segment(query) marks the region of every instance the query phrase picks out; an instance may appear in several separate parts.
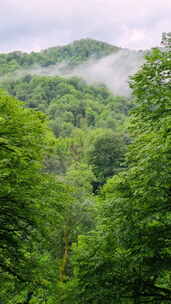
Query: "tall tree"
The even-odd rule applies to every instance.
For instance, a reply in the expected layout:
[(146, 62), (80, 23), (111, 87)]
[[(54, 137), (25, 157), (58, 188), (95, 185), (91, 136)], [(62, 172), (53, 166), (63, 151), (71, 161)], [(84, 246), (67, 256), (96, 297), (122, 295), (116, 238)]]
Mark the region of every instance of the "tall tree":
[(75, 272), (76, 299), (82, 303), (171, 303), (171, 287), (170, 283), (171, 273), (170, 267), (171, 255), (171, 212), (170, 201), (171, 179), (170, 171), (171, 163), (170, 155), (171, 147), (171, 89), (170, 85), (171, 55), (169, 40), (163, 49), (155, 49), (146, 58), (146, 62), (132, 80), (131, 85), (136, 101), (136, 106), (133, 112), (131, 122), (131, 131), (133, 143), (131, 144), (127, 158), (129, 169), (112, 178), (104, 187), (99, 206), (100, 214), (98, 222), (97, 232), (87, 237), (80, 238), (79, 245), (75, 250), (75, 256), (74, 260)]
[[(54, 140), (47, 126), (46, 118), (44, 114), (27, 109), (23, 107), (22, 103), (7, 95), (1, 91), (0, 98), (0, 178), (1, 183), (0, 194), (0, 254), (1, 290), (0, 297), (7, 297), (7, 293), (15, 292), (15, 285), (18, 285), (17, 290), (33, 281), (34, 270), (37, 265), (35, 253), (38, 249), (38, 245), (40, 240), (40, 233), (44, 233), (43, 224), (43, 218), (45, 218), (48, 209), (48, 217), (46, 217), (46, 225), (49, 225), (53, 218), (50, 208), (47, 202), (47, 192), (51, 202), (57, 200), (57, 194), (54, 199), (52, 192), (48, 192), (47, 187), (48, 183), (47, 176), (42, 173), (44, 158), (50, 151)], [(59, 190), (59, 185), (55, 187)], [(55, 214), (55, 207), (53, 212)]]

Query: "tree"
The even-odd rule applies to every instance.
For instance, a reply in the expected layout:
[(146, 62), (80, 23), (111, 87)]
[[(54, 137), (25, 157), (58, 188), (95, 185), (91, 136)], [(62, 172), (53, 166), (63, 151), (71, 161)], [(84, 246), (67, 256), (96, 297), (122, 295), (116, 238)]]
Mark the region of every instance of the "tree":
[[(171, 50), (167, 47), (163, 49), (155, 49), (146, 58), (146, 62), (132, 80), (131, 85), (136, 101), (136, 105), (131, 117), (131, 130), (133, 142), (130, 146), (127, 156), (128, 169), (114, 177), (104, 186), (98, 206), (99, 212), (97, 231), (90, 236), (80, 240), (75, 252), (74, 264), (75, 268), (75, 285), (78, 292), (78, 303), (101, 303), (103, 298), (103, 303), (171, 303), (171, 287), (170, 283), (171, 273), (170, 267), (171, 255), (171, 211), (170, 202), (171, 180), (170, 170), (171, 164), (170, 154), (171, 148), (171, 117), (170, 113), (171, 105), (170, 75), (171, 61)], [(102, 293), (99, 298), (99, 289)]]
[(11, 292), (15, 290), (16, 286), (20, 288), (30, 283), (36, 266), (36, 260), (34, 257), (35, 247), (40, 237), (42, 227), (41, 223), (45, 213), (46, 205), (42, 198), (44, 187), (47, 187), (46, 177), (42, 172), (44, 158), (47, 153), (49, 153), (54, 140), (47, 126), (46, 118), (44, 114), (27, 109), (23, 107), (22, 103), (7, 95), (1, 91), (0, 98), (0, 178), (1, 183), (0, 194), (0, 261), (1, 283), (1, 296), (6, 295), (8, 290)]
[(123, 167), (123, 157), (125, 148), (124, 146), (123, 139), (120, 135), (115, 133), (109, 129), (95, 129), (89, 137), (89, 143), (86, 154), (88, 163), (92, 166), (93, 172), (96, 178), (94, 182), (94, 190), (96, 191), (99, 187), (103, 185), (107, 179), (111, 177), (115, 174), (119, 172)]
[(118, 237), (117, 245), (121, 254), (119, 259), (121, 267), (126, 269), (128, 276), (124, 273), (126, 280), (123, 281), (127, 290), (127, 294), (136, 301), (143, 302), (147, 300), (155, 303), (158, 301), (168, 303), (171, 299), (170, 277), (171, 275), (169, 263), (171, 258), (170, 253), (170, 243), (171, 239), (170, 228), (170, 218), (171, 214), (170, 203), (170, 191), (171, 187), (170, 168), (170, 161), (169, 152), (171, 147), (170, 136), (171, 117), (170, 112), (170, 102), (171, 98), (170, 81), (171, 55), (169, 48), (165, 48), (161, 50), (155, 49), (151, 54), (147, 56), (147, 62), (133, 78), (131, 85), (137, 104), (133, 112), (132, 121), (132, 133), (135, 139), (131, 146), (128, 155), (129, 170), (115, 180), (113, 187), (114, 191), (113, 201), (115, 205), (116, 214), (120, 215), (120, 221), (115, 221), (115, 227)]

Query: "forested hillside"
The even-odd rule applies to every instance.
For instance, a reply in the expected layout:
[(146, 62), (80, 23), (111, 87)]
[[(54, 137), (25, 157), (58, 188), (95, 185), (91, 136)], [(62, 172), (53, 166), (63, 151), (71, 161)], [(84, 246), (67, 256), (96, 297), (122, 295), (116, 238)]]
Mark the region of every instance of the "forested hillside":
[[(25, 101), (27, 107), (45, 112), (48, 116), (49, 124), (58, 140), (57, 148), (61, 150), (54, 156), (56, 160), (52, 162), (49, 159), (49, 170), (57, 173), (66, 172), (69, 166), (74, 164), (74, 162), (83, 162), (90, 166), (96, 177), (96, 183), (103, 183), (107, 177), (112, 176), (115, 171), (121, 169), (123, 165), (122, 163), (124, 150), (126, 149), (125, 144), (128, 140), (127, 135), (124, 131), (124, 127), (131, 104), (130, 100), (123, 97), (115, 97), (104, 87), (95, 87), (86, 85), (83, 80), (76, 78), (67, 79), (59, 77), (46, 77), (34, 76), (32, 77), (28, 75), (21, 79), (3, 83), (4, 88), (6, 88), (10, 94), (21, 100)], [(103, 152), (100, 158), (96, 159), (96, 153), (98, 153), (99, 145), (102, 146)]]
[(25, 69), (30, 69), (38, 66), (42, 67), (46, 67), (57, 64), (61, 63), (65, 63), (69, 69), (77, 65), (85, 62), (89, 59), (93, 58), (95, 59), (99, 59), (112, 53), (117, 52), (119, 48), (103, 42), (98, 41), (91, 39), (81, 39), (83, 40), (76, 41), (71, 44), (65, 46), (48, 48), (39, 52), (25, 53), (18, 51), (11, 52), (7, 54), (0, 54), (0, 65), (1, 69), (0, 72), (0, 76), (4, 76), (4, 75), (15, 71), (19, 71)]
[[(146, 57), (145, 62), (129, 82), (133, 94), (129, 97), (115, 96), (104, 84), (88, 85), (83, 79), (76, 77), (47, 76), (33, 75), (30, 71), (36, 65), (43, 67), (65, 62), (70, 69), (92, 58), (98, 59), (119, 51), (117, 47), (89, 39), (77, 41), (68, 46), (52, 48), (37, 53), (25, 54), (18, 52), (0, 55), (1, 90), (0, 95), (0, 122), (1, 126), (0, 145), (0, 177), (1, 181), (0, 202), (0, 304), (113, 304), (156, 303), (167, 304), (171, 303), (171, 274), (170, 267), (171, 243), (170, 222), (171, 218), (170, 199), (171, 181), (170, 177), (171, 123), (170, 109), (171, 99), (171, 63), (170, 34), (164, 34), (162, 48), (152, 50)], [(14, 78), (15, 73), (24, 68), (26, 72)]]

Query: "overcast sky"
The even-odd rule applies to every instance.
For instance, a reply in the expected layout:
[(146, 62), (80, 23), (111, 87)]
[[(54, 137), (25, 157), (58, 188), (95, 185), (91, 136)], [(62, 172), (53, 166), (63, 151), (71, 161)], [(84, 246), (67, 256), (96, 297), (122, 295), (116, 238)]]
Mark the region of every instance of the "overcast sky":
[(145, 49), (160, 45), (161, 33), (171, 31), (171, 0), (0, 0), (0, 52), (19, 50), (27, 51), (38, 50), (53, 46), (61, 45), (83, 38), (92, 38), (110, 43), (119, 46), (134, 49)]

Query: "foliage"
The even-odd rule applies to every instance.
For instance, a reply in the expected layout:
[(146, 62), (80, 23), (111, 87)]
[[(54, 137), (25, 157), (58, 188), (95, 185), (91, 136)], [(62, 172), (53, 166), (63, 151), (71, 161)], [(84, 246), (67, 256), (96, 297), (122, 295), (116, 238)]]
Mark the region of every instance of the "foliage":
[[(163, 34), (163, 48), (154, 50), (146, 56), (146, 62), (130, 81), (130, 85), (133, 90), (134, 106), (129, 123), (126, 116), (132, 106), (130, 100), (120, 97), (115, 97), (104, 87), (90, 86), (78, 78), (26, 76), (1, 82), (1, 86), (7, 89), (14, 98), (1, 91), (0, 98), (0, 123), (1, 127), (0, 138), (0, 177), (1, 181), (0, 200), (0, 223), (1, 247), (0, 254), (1, 288), (0, 301), (4, 304), (62, 304), (109, 304), (157, 303), (168, 304), (171, 300), (171, 272), (170, 268), (171, 254), (171, 244), (170, 223), (171, 218), (170, 201), (171, 178), (170, 174), (171, 130), (170, 104), (171, 98), (170, 73), (171, 67), (170, 34)], [(90, 58), (99, 58), (114, 51), (112, 46), (86, 39), (76, 42), (66, 47), (52, 48), (39, 53), (23, 54), (18, 52), (0, 56), (3, 73), (23, 67), (32, 66), (36, 63), (42, 66), (54, 65), (58, 62), (67, 62), (70, 68)], [(128, 124), (132, 142), (127, 149), (127, 144), (131, 142), (125, 128)], [(24, 103), (17, 101), (14, 97), (21, 99)], [(53, 130), (53, 135), (47, 125)], [(126, 151), (126, 161), (123, 159)]]
[(55, 140), (47, 126), (46, 116), (39, 112), (24, 108), (20, 102), (2, 92), (0, 98), (0, 122), (1, 126), (0, 141), (0, 169), (1, 188), (0, 193), (0, 230), (1, 248), (0, 253), (1, 289), (0, 300), (4, 303), (18, 303), (28, 297), (34, 300), (35, 295), (43, 303), (41, 299), (46, 298), (47, 291), (47, 287), (51, 289), (51, 293), (54, 294), (55, 286), (57, 279), (57, 273), (56, 268), (53, 268), (56, 258), (56, 254), (59, 249), (56, 245), (59, 240), (60, 228), (63, 223), (64, 211), (71, 202), (71, 190), (57, 181), (55, 178), (42, 173), (44, 159), (47, 154), (52, 153), (53, 145)]
[[(119, 48), (103, 42), (98, 41), (91, 39), (81, 39), (83, 40), (76, 41), (68, 45), (60, 47), (54, 47), (43, 50), (39, 52), (23, 53), (19, 51), (15, 51), (7, 54), (0, 54), (0, 63), (1, 69), (0, 76), (10, 75), (12, 73), (17, 71), (19, 72), (25, 70), (25, 69), (30, 70), (39, 66), (42, 67), (46, 67), (64, 63), (70, 69), (75, 66), (84, 62), (91, 58), (98, 59), (102, 57), (110, 54), (119, 50)], [(64, 67), (61, 64), (61, 71)]]
[(18, 80), (14, 80), (2, 83), (1, 86), (8, 90), (9, 93), (19, 99), (26, 102), (27, 106), (44, 112), (48, 114), (50, 120), (50, 124), (56, 136), (69, 137), (75, 128), (80, 128), (82, 129), (99, 127), (117, 129), (123, 122), (130, 108), (130, 101), (123, 97), (115, 97), (104, 87), (96, 87), (88, 85), (82, 80), (76, 77), (65, 79), (67, 78), (60, 77), (30, 76), (28, 75)]
[(96, 87), (87, 85), (84, 81), (76, 77), (67, 79), (60, 77), (51, 77), (29, 76), (29, 75), (19, 80), (13, 80), (2, 85), (7, 88), (9, 93), (24, 101), (28, 107), (46, 112), (50, 120), (49, 125), (52, 129), (54, 133), (58, 138), (56, 148), (56, 154), (46, 160), (47, 169), (51, 172), (65, 175), (68, 169), (72, 164), (73, 161), (80, 162), (84, 162), (91, 166), (96, 180), (92, 181), (94, 187), (94, 191), (102, 185), (103, 185), (106, 179), (117, 173), (122, 167), (123, 155), (125, 151), (126, 143), (126, 137), (124, 134), (124, 126), (128, 112), (131, 106), (130, 102), (127, 98), (119, 97), (115, 97), (104, 87)]
[(1, 239), (5, 243), (3, 243), (1, 259), (1, 266), (4, 270), (13, 274), (19, 275), (15, 269), (15, 260), (18, 260), (20, 255), (22, 256), (22, 251), (19, 247), (18, 243), (27, 239), (27, 235), (31, 226), (35, 223), (34, 219), (37, 213), (36, 208), (38, 203), (39, 191), (39, 185), (41, 182), (41, 176), (39, 172), (42, 166), (42, 159), (47, 150), (46, 147), (49, 141), (45, 122), (45, 117), (40, 113), (33, 113), (33, 111), (21, 108), (21, 104), (10, 97), (3, 94), (2, 93), (0, 103), (0, 112), (1, 116), (0, 120), (1, 128), (1, 136), (0, 140), (1, 152), (1, 195), (1, 208), (2, 232)]
[(131, 84), (136, 101), (136, 106), (133, 111), (131, 121), (131, 132), (133, 141), (129, 148), (127, 156), (128, 169), (109, 180), (104, 187), (97, 205), (98, 210), (97, 229), (92, 235), (81, 238), (74, 251), (73, 263), (75, 271), (74, 280), (75, 284), (73, 288), (77, 288), (75, 303), (170, 303), (171, 299), (170, 270), (171, 249), (170, 220), (171, 216), (170, 203), (170, 190), (171, 186), (170, 171), (170, 151), (171, 147), (170, 136), (171, 119), (170, 114), (170, 103), (171, 99), (170, 80), (171, 56), (169, 48), (160, 49), (154, 49), (151, 54), (147, 56), (145, 64), (133, 78)]
[(90, 134), (87, 151), (86, 154), (88, 162), (91, 166), (96, 178), (96, 187), (99, 187), (99, 185), (103, 185), (107, 179), (107, 178), (111, 177), (119, 172), (123, 167), (123, 158), (124, 152), (125, 147), (123, 139), (123, 135), (114, 133), (111, 129), (107, 129), (103, 128), (104, 129), (96, 129), (92, 132)]

